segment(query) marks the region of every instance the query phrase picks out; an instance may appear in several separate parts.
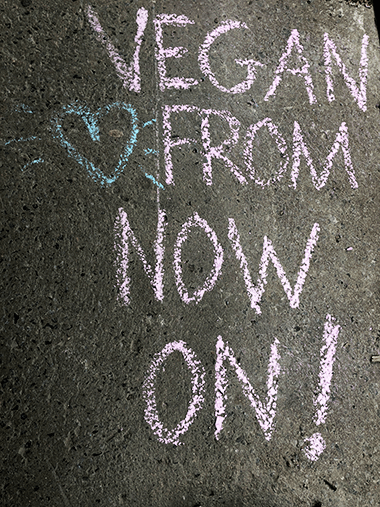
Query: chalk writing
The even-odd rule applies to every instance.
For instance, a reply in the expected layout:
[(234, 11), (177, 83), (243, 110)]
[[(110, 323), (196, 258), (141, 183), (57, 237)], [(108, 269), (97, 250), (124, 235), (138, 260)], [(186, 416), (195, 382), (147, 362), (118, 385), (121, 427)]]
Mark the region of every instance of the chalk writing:
[[(310, 66), (307, 60), (303, 55), (303, 47), (299, 40), (299, 33), (295, 28), (291, 33), (284, 54), (281, 56), (280, 61), (275, 73), (276, 75), (270, 88), (264, 98), (265, 101), (268, 101), (269, 97), (275, 95), (276, 87), (280, 84), (284, 72), (286, 71), (294, 75), (298, 75), (303, 77), (308, 95), (310, 104), (314, 104), (317, 100), (313, 92), (314, 87), (309, 70)], [(293, 49), (295, 47), (300, 62), (302, 66), (301, 68), (291, 69), (287, 68), (287, 63)]]
[[(333, 365), (335, 361), (335, 355), (340, 326), (333, 324), (334, 318), (328, 314), (326, 318), (323, 337), (324, 343), (320, 350), (320, 365), (318, 393), (314, 400), (314, 404), (317, 409), (314, 419), (315, 424), (318, 426), (326, 422), (328, 407), (328, 402), (330, 398), (330, 389), (333, 372)], [(308, 458), (313, 461), (317, 460), (319, 456), (325, 449), (326, 445), (322, 436), (320, 433), (315, 433), (304, 441), (309, 444), (305, 449), (305, 453)]]
[(172, 88), (179, 89), (187, 89), (198, 84), (198, 81), (192, 78), (183, 78), (178, 77), (170, 78), (166, 77), (166, 58), (182, 58), (188, 51), (185, 47), (164, 48), (163, 43), (163, 36), (162, 25), (186, 26), (188, 24), (194, 24), (194, 22), (183, 15), (169, 14), (171, 15), (159, 14), (154, 20), (157, 47), (155, 52), (157, 61), (157, 65), (159, 77), (159, 86), (162, 92), (163, 90)]
[(360, 86), (358, 87), (354, 79), (349, 76), (345, 66), (337, 52), (336, 46), (327, 33), (324, 33), (324, 50), (325, 72), (327, 87), (327, 96), (330, 103), (335, 99), (332, 74), (332, 56), (333, 56), (339, 69), (340, 70), (349, 89), (352, 95), (357, 102), (360, 109), (366, 112), (366, 86), (368, 70), (368, 65), (367, 48), (369, 41), (369, 37), (365, 34), (363, 35), (361, 53), (361, 58), (359, 66), (359, 72)]
[[(223, 250), (217, 238), (216, 234), (207, 223), (207, 221), (199, 217), (199, 215), (195, 212), (193, 216), (188, 219), (183, 225), (177, 237), (174, 249), (174, 262), (175, 282), (181, 299), (186, 303), (193, 301), (197, 304), (202, 300), (204, 293), (213, 289), (220, 273), (223, 262)], [(212, 269), (202, 287), (194, 291), (193, 295), (191, 297), (185, 287), (182, 277), (181, 257), (182, 247), (183, 244), (187, 239), (189, 231), (191, 227), (199, 227), (204, 230), (207, 236), (210, 240), (214, 248), (214, 260)]]
[(251, 59), (236, 59), (235, 62), (241, 66), (247, 66), (247, 79), (229, 89), (219, 84), (214, 74), (211, 70), (209, 59), (209, 53), (211, 46), (218, 37), (234, 29), (248, 29), (248, 26), (244, 22), (230, 20), (226, 20), (214, 30), (207, 34), (205, 39), (199, 50), (199, 55), (198, 59), (200, 68), (204, 75), (207, 76), (212, 84), (221, 91), (232, 94), (243, 93), (250, 89), (256, 77), (256, 67), (263, 67), (265, 66), (261, 63)]
[(139, 257), (143, 265), (144, 270), (154, 290), (155, 296), (157, 300), (162, 301), (163, 297), (163, 289), (164, 283), (163, 279), (164, 273), (163, 266), (164, 250), (165, 252), (164, 242), (166, 222), (165, 221), (166, 215), (164, 210), (158, 210), (157, 234), (154, 249), (156, 260), (155, 273), (153, 276), (153, 271), (146, 259), (146, 255), (138, 242), (134, 233), (129, 223), (126, 212), (120, 207), (118, 216), (116, 218), (114, 227), (115, 239), (115, 248), (117, 255), (115, 263), (117, 276), (118, 298), (127, 305), (130, 303), (130, 279), (127, 273), (129, 261), (129, 243), (131, 243), (135, 251)]
[[(174, 259), (173, 263), (176, 287), (181, 298), (185, 303), (195, 302), (196, 305), (201, 301), (205, 293), (213, 289), (220, 274), (223, 261), (223, 247), (219, 242), (215, 232), (206, 221), (195, 212), (182, 226), (174, 246)], [(302, 291), (310, 265), (313, 251), (318, 240), (320, 228), (318, 223), (314, 224), (305, 248), (304, 256), (299, 269), (296, 283), (293, 290), (280, 262), (270, 239), (264, 236), (263, 245), (263, 251), (259, 268), (259, 276), (255, 287), (252, 282), (247, 260), (242, 250), (239, 234), (234, 219), (230, 218), (228, 225), (228, 236), (237, 259), (240, 263), (248, 296), (250, 298), (251, 306), (257, 314), (261, 314), (260, 303), (267, 281), (267, 271), (270, 260), (272, 262), (290, 303), (290, 308), (297, 308)], [(162, 301), (164, 297), (163, 288), (164, 270), (163, 266), (165, 230), (166, 224), (165, 219), (166, 215), (164, 210), (158, 210), (157, 234), (154, 249), (156, 260), (155, 276), (146, 259), (146, 255), (137, 240), (128, 220), (126, 212), (121, 207), (114, 226), (115, 246), (117, 257), (115, 262), (117, 273), (117, 285), (120, 301), (130, 305), (130, 278), (127, 274), (130, 254), (129, 245), (130, 243), (143, 264), (144, 270), (153, 288), (156, 299)], [(192, 227), (199, 227), (204, 230), (214, 249), (214, 255), (213, 266), (202, 287), (196, 289), (191, 296), (184, 284), (182, 274), (182, 247)]]
[(320, 228), (318, 223), (314, 224), (307, 243), (303, 259), (299, 270), (296, 284), (293, 292), (284, 270), (273, 247), (272, 242), (265, 235), (263, 245), (263, 252), (260, 263), (259, 272), (259, 276), (256, 288), (253, 284), (247, 260), (242, 250), (240, 238), (234, 219), (230, 218), (229, 221), (228, 236), (235, 253), (237, 259), (240, 263), (240, 267), (243, 271), (243, 275), (246, 287), (247, 293), (251, 301), (251, 307), (255, 310), (257, 314), (261, 314), (259, 303), (265, 290), (265, 286), (267, 282), (267, 268), (271, 259), (292, 308), (297, 308), (299, 305), (299, 298), (310, 266), (310, 262), (314, 248), (318, 240), (318, 235)]
[[(188, 431), (189, 427), (194, 421), (198, 411), (202, 408), (204, 401), (205, 379), (205, 370), (193, 351), (182, 340), (172, 342), (166, 345), (161, 352), (155, 355), (149, 368), (148, 373), (143, 385), (143, 394), (147, 405), (145, 409), (145, 419), (160, 442), (167, 444), (181, 445), (179, 437)], [(183, 356), (188, 367), (192, 375), (191, 381), (192, 389), (192, 398), (189, 404), (187, 413), (184, 419), (178, 423), (174, 429), (170, 430), (164, 427), (159, 418), (156, 401), (155, 390), (156, 377), (165, 360), (175, 351), (180, 352)]]
[(298, 123), (295, 120), (293, 135), (293, 163), (291, 177), (293, 183), (293, 187), (296, 188), (299, 171), (301, 153), (305, 158), (312, 177), (313, 186), (319, 191), (326, 183), (331, 170), (334, 158), (340, 148), (342, 149), (346, 171), (349, 177), (349, 181), (352, 188), (358, 188), (358, 184), (355, 177), (355, 173), (353, 167), (349, 148), (348, 131), (346, 123), (343, 121), (337, 133), (336, 138), (323, 166), (322, 173), (318, 176), (314, 167), (313, 162), (308, 149), (304, 141), (301, 129)]
[(144, 8), (140, 8), (137, 12), (136, 18), (137, 28), (137, 33), (135, 37), (135, 49), (132, 61), (128, 67), (125, 62), (109, 39), (107, 35), (102, 28), (98, 19), (97, 15), (89, 5), (87, 8), (87, 16), (92, 27), (96, 33), (99, 41), (106, 46), (106, 49), (110, 59), (114, 65), (117, 75), (122, 81), (124, 88), (128, 88), (129, 91), (140, 92), (141, 88), (139, 57), (140, 49), (148, 19), (148, 11)]
[[(269, 185), (275, 181), (279, 181), (283, 177), (290, 158), (286, 153), (287, 147), (284, 138), (279, 134), (278, 127), (274, 124), (270, 118), (266, 118), (249, 127), (248, 127), (246, 135), (247, 143), (244, 151), (245, 161), (250, 178), (255, 181), (256, 184), (262, 187)], [(264, 126), (268, 129), (270, 135), (274, 140), (283, 158), (276, 175), (265, 182), (259, 179), (255, 179), (255, 169), (253, 166), (253, 141), (257, 132)]]
[(252, 407), (255, 411), (256, 417), (263, 432), (266, 440), (270, 440), (274, 427), (274, 420), (276, 413), (276, 405), (278, 386), (277, 380), (280, 373), (280, 368), (279, 361), (280, 357), (278, 350), (279, 341), (276, 338), (271, 346), (271, 352), (268, 367), (266, 404), (262, 403), (260, 399), (254, 390), (245, 372), (238, 364), (232, 350), (226, 342), (219, 335), (216, 346), (216, 353), (217, 357), (215, 365), (215, 437), (219, 440), (219, 435), (222, 430), (224, 420), (226, 417), (226, 410), (225, 405), (227, 398), (226, 390), (228, 385), (227, 371), (224, 365), (224, 361), (228, 361), (235, 370), (237, 376), (242, 385), (244, 395), (248, 398)]

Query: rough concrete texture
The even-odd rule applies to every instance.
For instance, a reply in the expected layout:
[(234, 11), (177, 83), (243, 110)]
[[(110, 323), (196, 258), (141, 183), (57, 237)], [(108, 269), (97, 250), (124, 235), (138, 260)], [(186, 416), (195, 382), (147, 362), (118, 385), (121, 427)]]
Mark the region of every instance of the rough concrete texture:
[[(369, 359), (380, 352), (379, 301), (379, 147), (380, 53), (373, 9), (347, 2), (314, 0), (146, 1), (95, 0), (91, 5), (106, 36), (96, 32), (88, 19), (88, 5), (85, 1), (3, 0), (0, 5), (2, 50), (1, 95), (2, 314), (1, 371), (1, 506), (252, 507), (365, 507), (380, 504), (379, 469), (380, 366)], [(187, 89), (160, 89), (153, 20), (161, 14), (185, 15), (193, 24), (162, 26), (164, 48), (184, 46), (189, 52), (164, 60), (168, 77), (194, 78), (199, 83)], [(234, 94), (218, 89), (200, 69), (198, 53), (208, 34), (229, 20), (247, 23), (219, 36), (210, 47), (209, 60), (215, 80), (227, 90), (247, 80), (248, 63), (237, 65), (236, 59), (260, 62), (247, 92)], [(136, 47), (136, 13), (143, 7), (149, 13), (139, 56), (141, 91), (131, 91), (122, 85)], [(328, 101), (323, 34), (327, 33), (346, 68), (346, 80), (332, 58), (333, 101)], [(265, 285), (258, 268), (268, 237), (289, 282), (288, 296), (270, 257)], [(143, 252), (154, 273), (159, 246), (163, 249), (163, 298), (160, 302), (158, 284), (151, 284), (141, 261)], [(215, 258), (213, 233), (223, 251), (223, 263), (215, 285), (201, 295)], [(207, 145), (207, 131), (213, 148), (232, 136), (227, 117), (206, 111), (227, 111), (241, 123), (236, 139), (214, 153)], [(171, 132), (164, 131), (163, 107), (188, 104), (204, 112), (173, 111), (170, 117)], [(316, 461), (310, 459), (308, 438), (319, 432), (326, 446)], [(309, 266), (301, 267), (307, 243), (315, 223), (320, 224)], [(359, 88), (365, 77), (365, 60), (361, 60), (363, 35), (369, 35), (366, 102)], [(295, 29), (300, 43), (291, 50), (283, 72), (275, 73)], [(266, 390), (270, 356), (280, 367), (277, 388), (274, 374), (271, 393)], [(130, 242), (129, 253), (123, 250), (121, 215), (126, 239), (128, 222), (142, 250)], [(190, 405), (188, 427), (175, 444), (172, 430), (185, 418)], [(164, 140), (172, 157), (174, 185), (167, 182), (168, 160), (164, 158)], [(298, 306), (291, 294), (300, 272), (305, 274)], [(227, 343), (236, 361), (223, 360), (219, 336)], [(225, 404), (223, 428), (215, 439), (216, 423), (221, 425), (222, 409), (215, 413), (215, 400)], [(180, 340), (193, 355), (163, 348)], [(162, 219), (163, 240), (156, 240), (158, 210), (167, 214)], [(157, 421), (151, 423), (152, 395), (148, 384), (151, 371)], [(126, 63), (115, 70), (110, 42)], [(139, 130), (134, 146), (131, 107), (136, 113)], [(212, 174), (203, 175), (209, 153), (226, 157), (211, 159)], [(302, 148), (306, 145), (315, 171), (314, 182)], [(274, 93), (264, 101), (277, 75), (282, 78)], [(187, 240), (178, 234), (190, 217)], [(251, 405), (257, 395), (262, 405), (261, 415)], [(194, 139), (187, 145), (169, 147), (183, 138)], [(161, 350), (169, 352), (153, 372)], [(270, 347), (277, 337), (278, 361)], [(301, 129), (304, 143), (295, 131), (295, 121)], [(200, 228), (195, 213), (209, 225)], [(264, 189), (254, 180), (271, 181)], [(159, 442), (160, 428), (169, 442)], [(125, 282), (130, 277), (129, 305)], [(257, 127), (267, 117), (272, 123)], [(297, 180), (297, 149), (300, 162)], [(330, 174), (324, 179), (331, 158)]]

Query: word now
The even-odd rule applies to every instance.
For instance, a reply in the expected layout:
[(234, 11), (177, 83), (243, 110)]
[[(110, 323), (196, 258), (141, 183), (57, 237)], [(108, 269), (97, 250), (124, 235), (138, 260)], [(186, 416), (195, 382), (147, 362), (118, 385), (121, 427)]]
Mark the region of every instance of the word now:
[[(131, 63), (127, 65), (103, 29), (96, 14), (92, 8), (88, 5), (87, 12), (88, 19), (100, 42), (105, 45), (107, 52), (124, 87), (138, 93), (141, 89), (140, 66), (140, 51), (144, 33), (148, 22), (148, 11), (144, 8), (138, 9), (136, 17), (137, 31), (134, 42), (135, 47)], [(164, 91), (171, 88), (184, 89), (199, 85), (199, 81), (191, 77), (167, 77), (166, 60), (170, 58), (182, 58), (189, 50), (183, 47), (164, 47), (164, 26), (184, 27), (195, 23), (184, 15), (170, 14), (159, 14), (153, 20), (156, 42), (155, 54), (157, 65), (160, 90)], [(250, 30), (246, 23), (234, 20), (226, 20), (213, 30), (206, 34), (204, 41), (199, 47), (198, 62), (201, 71), (217, 89), (225, 93), (236, 94), (243, 93), (249, 90), (256, 78), (257, 69), (264, 67), (262, 63), (249, 59), (235, 59), (236, 64), (247, 69), (247, 76), (244, 81), (228, 88), (219, 83), (211, 68), (209, 56), (210, 50), (215, 41), (225, 34), (233, 30)], [(334, 61), (342, 75), (351, 94), (361, 110), (366, 111), (366, 85), (368, 70), (367, 46), (370, 38), (365, 34), (362, 40), (361, 57), (358, 71), (359, 77), (359, 86), (348, 73), (334, 43), (325, 32), (323, 47), (327, 98), (329, 102), (335, 101), (332, 66)], [(304, 54), (304, 49), (301, 43), (298, 30), (293, 29), (287, 43), (284, 52), (280, 58), (273, 81), (264, 98), (265, 102), (274, 95), (284, 76), (289, 74), (302, 78), (311, 105), (317, 102), (314, 92), (314, 86), (310, 69), (310, 65)], [(300, 66), (296, 68), (289, 67), (288, 63), (293, 57), (298, 61)]]
[[(223, 249), (215, 232), (206, 221), (195, 212), (182, 226), (175, 243), (173, 264), (176, 286), (180, 297), (187, 305), (191, 302), (200, 303), (205, 293), (213, 289), (221, 272), (223, 261)], [(300, 266), (296, 283), (293, 290), (270, 239), (264, 236), (263, 243), (263, 251), (260, 263), (257, 284), (253, 284), (247, 259), (241, 247), (240, 236), (234, 219), (230, 218), (228, 222), (228, 237), (240, 265), (251, 306), (257, 314), (261, 314), (260, 304), (267, 282), (267, 271), (270, 260), (272, 262), (292, 308), (298, 308), (299, 300), (310, 264), (313, 251), (318, 239), (318, 235), (320, 228), (318, 223), (314, 224), (307, 242), (303, 259)], [(145, 272), (153, 289), (155, 298), (161, 302), (164, 298), (164, 268), (163, 264), (165, 249), (165, 229), (167, 225), (165, 210), (158, 209), (157, 233), (154, 248), (156, 261), (154, 270), (147, 261), (146, 255), (130, 225), (127, 214), (122, 208), (120, 208), (114, 224), (115, 238), (117, 287), (119, 300), (128, 305), (130, 301), (130, 278), (128, 274), (129, 259), (131, 246), (141, 261)], [(202, 229), (213, 246), (214, 252), (213, 266), (203, 285), (190, 294), (184, 283), (183, 278), (181, 258), (183, 245), (187, 241), (190, 230), (196, 227)]]
[[(202, 407), (205, 400), (205, 369), (196, 355), (183, 341), (175, 341), (166, 345), (160, 352), (155, 355), (147, 373), (143, 386), (143, 394), (146, 402), (145, 419), (160, 442), (167, 444), (181, 445), (180, 436), (187, 432)], [(215, 379), (215, 438), (219, 439), (226, 416), (226, 409), (228, 381), (226, 363), (233, 369), (242, 387), (243, 394), (247, 397), (266, 440), (270, 440), (273, 434), (277, 405), (278, 379), (281, 370), (279, 350), (280, 342), (276, 337), (272, 344), (268, 366), (267, 385), (267, 393), (265, 402), (261, 401), (248, 378), (247, 374), (239, 364), (231, 347), (223, 340), (222, 336), (218, 336), (216, 346)], [(191, 373), (192, 395), (185, 418), (176, 425), (174, 429), (167, 429), (160, 419), (157, 408), (156, 395), (156, 385), (157, 375), (165, 362), (172, 353), (177, 351), (181, 353)], [(314, 423), (318, 426), (326, 422), (337, 342), (340, 326), (333, 324), (334, 319), (331, 315), (327, 315), (324, 327), (323, 344), (320, 350), (320, 360), (319, 383), (316, 395), (313, 401), (316, 411)], [(327, 446), (320, 432), (316, 432), (310, 437), (306, 438), (304, 451), (307, 457), (313, 461), (317, 460)]]

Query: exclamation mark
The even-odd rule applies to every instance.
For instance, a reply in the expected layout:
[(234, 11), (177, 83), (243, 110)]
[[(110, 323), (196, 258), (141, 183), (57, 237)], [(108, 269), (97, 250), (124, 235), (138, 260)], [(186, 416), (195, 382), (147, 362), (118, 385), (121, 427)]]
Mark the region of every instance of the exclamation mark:
[[(316, 426), (326, 423), (328, 409), (328, 402), (330, 398), (330, 389), (333, 372), (333, 366), (335, 359), (337, 340), (339, 334), (340, 326), (332, 324), (335, 319), (330, 315), (327, 315), (324, 327), (323, 342), (320, 352), (320, 363), (319, 382), (317, 394), (314, 400), (314, 404), (317, 410), (314, 419)], [(326, 444), (320, 432), (316, 432), (310, 437), (305, 439), (307, 446), (304, 450), (307, 457), (312, 461), (316, 461), (326, 448)]]

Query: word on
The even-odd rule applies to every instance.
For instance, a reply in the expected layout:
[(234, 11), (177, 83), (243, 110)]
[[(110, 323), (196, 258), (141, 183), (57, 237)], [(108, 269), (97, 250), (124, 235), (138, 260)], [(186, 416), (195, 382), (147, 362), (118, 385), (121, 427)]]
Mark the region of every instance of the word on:
[[(188, 431), (205, 401), (205, 369), (196, 355), (183, 341), (175, 341), (166, 345), (160, 352), (155, 355), (149, 368), (143, 386), (143, 392), (146, 403), (145, 414), (145, 419), (160, 442), (167, 444), (181, 445), (180, 437)], [(256, 417), (266, 440), (270, 440), (274, 430), (274, 422), (277, 406), (278, 378), (281, 370), (279, 350), (280, 342), (276, 337), (272, 343), (268, 366), (267, 384), (267, 395), (264, 403), (256, 393), (243, 368), (239, 365), (234, 353), (228, 343), (223, 340), (222, 336), (218, 336), (216, 346), (215, 379), (215, 438), (219, 440), (226, 417), (226, 411), (228, 380), (226, 362), (233, 369), (242, 387), (243, 392), (255, 412)], [(156, 382), (158, 373), (169, 356), (176, 351), (181, 353), (191, 373), (191, 381), (192, 395), (185, 418), (178, 423), (173, 429), (166, 428), (160, 419), (157, 408), (156, 393)], [(323, 342), (320, 351), (320, 363), (318, 388), (313, 401), (316, 410), (314, 420), (315, 426), (320, 426), (326, 422), (337, 343), (340, 326), (333, 323), (334, 319), (331, 315), (327, 315), (324, 327)], [(326, 444), (320, 432), (316, 432), (305, 440), (304, 452), (309, 460), (316, 461), (326, 448)]]

